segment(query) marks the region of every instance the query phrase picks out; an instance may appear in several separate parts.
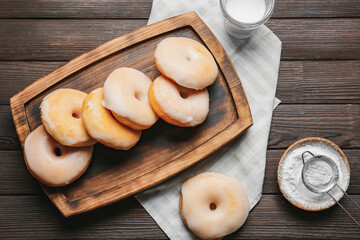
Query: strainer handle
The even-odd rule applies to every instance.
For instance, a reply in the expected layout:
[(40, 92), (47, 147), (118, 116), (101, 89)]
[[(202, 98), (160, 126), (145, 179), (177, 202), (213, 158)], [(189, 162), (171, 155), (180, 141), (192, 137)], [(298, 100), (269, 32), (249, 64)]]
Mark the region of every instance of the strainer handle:
[[(358, 226), (359, 227), (360, 227), (360, 223), (357, 221), (356, 220), (345, 208), (345, 207), (342, 206), (329, 192), (326, 193), (343, 209), (347, 214)], [(344, 191), (341, 187), (336, 184), (344, 193), (359, 209), (359, 205)]]
[(305, 153), (309, 153), (310, 154), (314, 157), (315, 155), (309, 151), (306, 151), (302, 153), (302, 156), (301, 154), (303, 164), (305, 165), (305, 162), (304, 157)]
[(337, 183), (336, 186), (340, 189), (341, 189), (342, 192), (354, 203), (357, 207), (358, 208), (360, 209), (360, 206), (346, 193), (347, 192), (343, 190), (345, 189), (342, 189)]

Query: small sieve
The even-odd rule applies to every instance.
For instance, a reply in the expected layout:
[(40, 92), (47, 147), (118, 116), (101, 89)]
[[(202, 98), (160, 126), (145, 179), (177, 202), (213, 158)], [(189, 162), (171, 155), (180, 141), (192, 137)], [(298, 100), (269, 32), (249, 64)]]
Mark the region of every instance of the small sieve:
[[(360, 206), (347, 194), (345, 190), (340, 187), (337, 183), (339, 178), (339, 170), (334, 160), (326, 156), (322, 155), (315, 155), (309, 151), (306, 151), (301, 154), (303, 164), (302, 173), (302, 180), (306, 188), (311, 191), (319, 194), (326, 193), (347, 213), (358, 226), (360, 226), (359, 222), (339, 203), (329, 192), (336, 187), (340, 189), (360, 210)], [(310, 154), (312, 157), (305, 161), (305, 154)], [(317, 165), (317, 171), (315, 175), (313, 171), (315, 168)]]

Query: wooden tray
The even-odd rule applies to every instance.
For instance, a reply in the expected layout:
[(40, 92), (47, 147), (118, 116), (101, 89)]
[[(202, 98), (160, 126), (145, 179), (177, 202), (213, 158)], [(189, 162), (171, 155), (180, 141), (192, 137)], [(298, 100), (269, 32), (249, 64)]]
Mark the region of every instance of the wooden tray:
[(162, 39), (173, 36), (179, 36), (191, 38), (203, 43), (211, 52), (214, 56), (220, 69), (218, 78), (213, 85), (208, 88), (210, 96), (210, 110), (207, 120), (200, 126), (193, 128), (182, 128), (169, 125), (160, 119), (150, 130), (145, 130), (138, 144), (129, 151), (117, 151), (99, 144), (95, 146), (93, 159), (86, 173), (76, 181), (68, 186), (59, 188), (53, 188), (42, 185), (44, 191), (65, 217), (91, 210), (119, 200), (144, 190), (155, 185), (195, 164), (217, 150), (253, 124), (248, 103), (239, 78), (229, 58), (219, 42), (210, 30), (194, 12), (189, 12), (142, 28), (112, 40), (87, 53), (80, 56), (35, 82), (10, 99), (13, 118), (18, 136), (22, 147), (28, 134), (41, 124), (39, 107), (43, 97), (58, 88), (74, 88), (88, 93), (94, 89), (102, 86), (109, 73), (120, 67), (133, 67), (143, 72), (153, 80), (160, 74), (155, 67), (153, 54), (156, 46)]

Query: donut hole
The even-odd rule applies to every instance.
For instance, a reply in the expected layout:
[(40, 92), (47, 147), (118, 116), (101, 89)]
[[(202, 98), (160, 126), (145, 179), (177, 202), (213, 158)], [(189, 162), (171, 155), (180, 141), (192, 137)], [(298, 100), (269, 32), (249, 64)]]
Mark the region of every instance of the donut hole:
[(179, 89), (179, 93), (181, 97), (181, 98), (186, 99), (191, 96), (191, 91), (190, 91), (186, 89)]
[(60, 148), (58, 147), (57, 146), (54, 150), (54, 152), (57, 157), (61, 157), (62, 156), (62, 152)]
[(79, 119), (80, 118), (80, 114), (76, 112), (73, 112), (72, 115), (73, 118)]
[(140, 92), (135, 92), (135, 97), (138, 101), (143, 102), (145, 102), (147, 96), (144, 94)]
[(211, 211), (217, 210), (216, 209), (217, 207), (215, 203), (211, 202), (213, 203), (210, 203), (209, 207)]
[(188, 95), (188, 94), (184, 92), (180, 92), (180, 94), (181, 98), (186, 99), (187, 99)]

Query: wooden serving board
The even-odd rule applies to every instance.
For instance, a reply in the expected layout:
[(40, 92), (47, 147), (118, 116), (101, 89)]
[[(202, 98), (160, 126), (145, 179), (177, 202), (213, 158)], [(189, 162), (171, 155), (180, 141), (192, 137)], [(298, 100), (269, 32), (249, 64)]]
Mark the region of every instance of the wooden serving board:
[(41, 124), (39, 107), (43, 97), (56, 89), (63, 88), (74, 88), (88, 93), (94, 89), (102, 86), (108, 75), (115, 69), (121, 67), (133, 67), (143, 72), (153, 80), (160, 75), (154, 63), (154, 51), (157, 44), (167, 37), (178, 36), (192, 38), (202, 43), (211, 51), (220, 69), (218, 78), (213, 85), (208, 88), (210, 96), (210, 112), (205, 122), (201, 125), (194, 128), (182, 128), (170, 125), (160, 120), (151, 128), (144, 131), (139, 143), (129, 151), (117, 151), (106, 147), (100, 144), (96, 144), (92, 161), (86, 173), (73, 183), (68, 186), (59, 188), (53, 188), (42, 185), (44, 191), (65, 217), (91, 210), (119, 200), (142, 191), (167, 179), (195, 164), (217, 150), (240, 134), (252, 124), (252, 119), (248, 103), (239, 78), (230, 60), (222, 46), (210, 30), (194, 12), (189, 12), (142, 28), (112, 40), (87, 53), (80, 56), (35, 82), (10, 99), (11, 109), (17, 133), (22, 146), (28, 134)]

